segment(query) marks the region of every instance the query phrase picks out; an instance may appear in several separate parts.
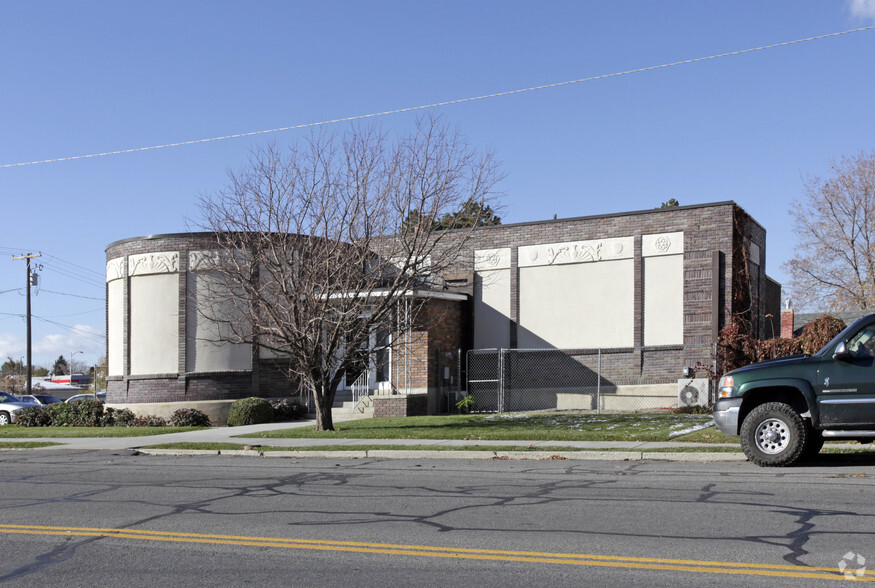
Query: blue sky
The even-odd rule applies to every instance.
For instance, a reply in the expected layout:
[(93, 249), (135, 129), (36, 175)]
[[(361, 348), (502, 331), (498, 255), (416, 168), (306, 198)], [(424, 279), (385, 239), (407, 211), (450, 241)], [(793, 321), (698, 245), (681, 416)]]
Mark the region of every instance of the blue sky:
[[(4, 55), (0, 96), (0, 165), (136, 148), (309, 123), (596, 76), (875, 25), (874, 0), (662, 1), (641, 0), (556, 2), (488, 1), (182, 1), (164, 2), (0, 0), (0, 54)], [(457, 125), (473, 145), (494, 150), (507, 176), (502, 183), (505, 223), (653, 208), (672, 197), (685, 204), (735, 200), (765, 226), (768, 234), (767, 272), (785, 283), (781, 265), (791, 257), (796, 240), (787, 213), (808, 175), (826, 175), (831, 160), (875, 148), (874, 75), (875, 29), (781, 48), (435, 109), (448, 124)], [(3, 215), (0, 252), (0, 360), (25, 355), (24, 262), (10, 260), (14, 254), (42, 251), (41, 289), (34, 299), (34, 363), (50, 364), (59, 354), (92, 363), (104, 352), (104, 247), (119, 238), (187, 230), (186, 218), (197, 218), (196, 199), (223, 186), (227, 170), (241, 166), (252, 146), (272, 139), (283, 146), (307, 135), (305, 129), (267, 135), (112, 156), (0, 168)], [(417, 114), (406, 113), (377, 119), (386, 132), (409, 130)]]

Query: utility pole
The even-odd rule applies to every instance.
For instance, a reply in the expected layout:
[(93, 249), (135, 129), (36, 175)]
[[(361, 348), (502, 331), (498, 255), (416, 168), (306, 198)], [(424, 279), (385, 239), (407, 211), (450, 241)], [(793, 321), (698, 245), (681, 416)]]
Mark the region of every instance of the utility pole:
[(31, 287), (32, 283), (31, 262), (32, 258), (40, 257), (42, 254), (29, 254), (18, 257), (13, 257), (12, 260), (17, 260), (26, 259), (26, 265), (26, 343), (27, 347), (26, 352), (27, 362), (26, 385), (26, 392), (28, 395), (32, 394), (32, 375), (31, 314)]

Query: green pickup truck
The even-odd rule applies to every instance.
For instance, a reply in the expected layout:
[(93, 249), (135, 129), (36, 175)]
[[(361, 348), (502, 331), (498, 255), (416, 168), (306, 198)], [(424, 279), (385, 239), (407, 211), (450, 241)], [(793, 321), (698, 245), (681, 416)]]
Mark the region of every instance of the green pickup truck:
[(740, 437), (742, 449), (750, 461), (761, 466), (787, 466), (818, 453), (826, 439), (847, 439), (868, 443), (875, 440), (875, 314), (860, 318), (813, 355), (795, 355), (754, 364), (728, 372), (719, 381), (713, 413), (717, 428), (726, 434)]

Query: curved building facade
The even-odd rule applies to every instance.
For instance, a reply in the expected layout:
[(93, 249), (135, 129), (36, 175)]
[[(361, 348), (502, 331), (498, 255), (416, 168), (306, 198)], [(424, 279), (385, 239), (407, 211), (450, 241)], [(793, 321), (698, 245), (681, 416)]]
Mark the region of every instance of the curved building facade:
[(213, 233), (181, 233), (130, 238), (112, 243), (106, 248), (107, 344), (108, 375), (107, 382), (107, 402), (113, 404), (231, 400), (252, 396), (273, 397), (290, 395), (297, 390), (269, 358), (260, 358), (252, 346), (213, 342), (216, 326), (198, 312), (198, 305), (203, 303), (199, 294), (210, 277), (205, 260), (219, 248)]

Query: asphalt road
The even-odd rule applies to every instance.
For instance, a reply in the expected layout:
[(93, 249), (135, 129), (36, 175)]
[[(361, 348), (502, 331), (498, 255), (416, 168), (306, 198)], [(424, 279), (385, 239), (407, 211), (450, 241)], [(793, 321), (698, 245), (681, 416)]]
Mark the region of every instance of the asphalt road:
[[(842, 577), (837, 566), (848, 552), (855, 554), (845, 570), (856, 573), (864, 557), (875, 572), (875, 462), (832, 455), (812, 466), (772, 470), (741, 462), (716, 463), (474, 460), (274, 459), (222, 456), (198, 457), (144, 456), (128, 451), (64, 450), (0, 451), (0, 582), (12, 586), (300, 585), (343, 586), (486, 586), (677, 585), (813, 586)], [(871, 571), (860, 579), (875, 580)]]

